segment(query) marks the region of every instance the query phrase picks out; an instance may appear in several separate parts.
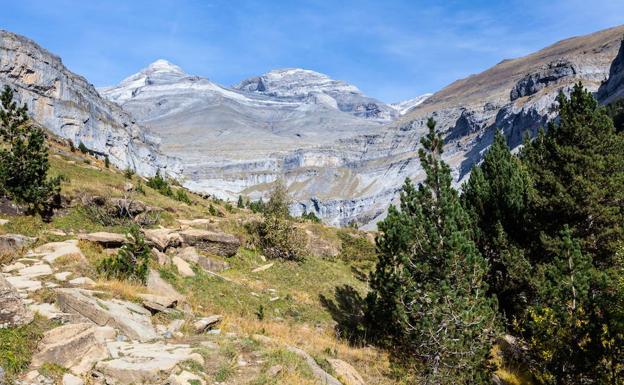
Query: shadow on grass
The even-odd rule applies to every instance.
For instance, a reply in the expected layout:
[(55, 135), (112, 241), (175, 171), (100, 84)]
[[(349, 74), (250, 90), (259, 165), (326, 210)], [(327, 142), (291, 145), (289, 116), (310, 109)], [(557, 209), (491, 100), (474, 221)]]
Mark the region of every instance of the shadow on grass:
[(360, 345), (364, 344), (366, 340), (367, 330), (365, 321), (366, 307), (366, 301), (352, 286), (346, 285), (335, 287), (335, 299), (331, 299), (321, 294), (320, 301), (323, 307), (328, 310), (336, 323), (336, 332), (339, 337), (344, 338), (354, 345)]

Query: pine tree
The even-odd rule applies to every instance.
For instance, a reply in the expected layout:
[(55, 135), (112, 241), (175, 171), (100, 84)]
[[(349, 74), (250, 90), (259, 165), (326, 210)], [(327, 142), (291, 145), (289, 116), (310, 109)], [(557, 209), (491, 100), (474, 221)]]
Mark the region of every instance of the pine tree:
[(13, 90), (6, 85), (0, 97), (1, 106), (0, 111), (0, 141), (3, 145), (0, 149), (0, 192), (19, 203), (26, 204), (31, 212), (39, 213), (45, 218), (49, 218), (52, 213), (52, 209), (58, 204), (60, 188), (60, 177), (48, 179), (47, 175), (49, 170), (48, 155), (45, 135), (42, 129), (31, 124), (27, 112), (26, 104), (19, 108), (13, 98)]
[[(558, 238), (552, 240), (548, 247), (550, 251), (555, 257), (550, 262), (539, 265), (536, 269), (535, 276), (536, 298), (528, 308), (526, 320), (522, 322), (522, 335), (528, 344), (527, 358), (534, 375), (541, 382), (547, 384), (619, 384), (624, 374), (624, 358), (621, 357), (623, 340), (621, 320), (616, 323), (609, 308), (615, 304), (609, 273), (598, 269), (593, 265), (591, 256), (582, 253), (579, 242), (571, 237), (570, 229), (565, 227)], [(619, 350), (613, 351), (616, 346), (620, 346)]]
[(575, 85), (569, 99), (562, 93), (558, 98), (560, 115), (558, 122), (549, 124), (547, 132), (540, 132), (534, 141), (526, 144), (521, 157), (529, 169), (535, 188), (539, 191), (532, 203), (536, 229), (543, 241), (557, 237), (565, 224), (569, 226), (572, 237), (579, 240), (582, 252), (592, 255), (596, 264), (606, 266), (612, 265), (611, 260), (620, 244), (624, 241), (624, 164), (624, 137), (616, 132), (611, 121), (604, 108), (599, 107), (593, 96), (580, 83)]
[(468, 181), (463, 187), (462, 202), (467, 211), (471, 214), (475, 225), (476, 243), (481, 253), (490, 263), (490, 269), (487, 277), (490, 293), (497, 295), (500, 308), (510, 318), (519, 313), (526, 304), (525, 299), (531, 267), (522, 245), (526, 244), (527, 234), (528, 209), (532, 192), (532, 183), (525, 166), (510, 151), (502, 134), (497, 131), (492, 145), (486, 154), (482, 164), (474, 168)]
[(237, 204), (237, 208), (241, 209), (245, 207), (244, 201), (242, 195), (239, 195), (238, 198)]
[(487, 285), (484, 279), (488, 269), (487, 262), (479, 253), (472, 239), (470, 218), (462, 206), (457, 191), (451, 187), (452, 178), (449, 166), (441, 160), (443, 141), (441, 136), (435, 129), (435, 123), (431, 118), (428, 122), (429, 133), (421, 140), (423, 147), (419, 152), (420, 162), (426, 173), (426, 180), (416, 188), (408, 179), (403, 188), (400, 199), (400, 210), (391, 205), (386, 219), (377, 225), (381, 233), (377, 240), (379, 262), (371, 278), (371, 292), (369, 296), (369, 319), (396, 349), (424, 364), (425, 383), (446, 384), (471, 384), (488, 383), (490, 379), (486, 365), (492, 339), (498, 329), (495, 301), (486, 296)]

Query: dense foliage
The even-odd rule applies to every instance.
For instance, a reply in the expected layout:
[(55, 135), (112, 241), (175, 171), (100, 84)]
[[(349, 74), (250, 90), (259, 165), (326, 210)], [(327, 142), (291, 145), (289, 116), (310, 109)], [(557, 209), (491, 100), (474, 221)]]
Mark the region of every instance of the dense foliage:
[(494, 333), (506, 332), (517, 337), (516, 348), (523, 353), (511, 358), (530, 371), (535, 384), (624, 384), (624, 134), (613, 124), (621, 125), (621, 103), (601, 108), (590, 93), (577, 83), (568, 98), (562, 94), (558, 97), (559, 117), (531, 141), (527, 139), (519, 156), (511, 154), (502, 134), (497, 132), (492, 145), (480, 166), (474, 168), (460, 198), (450, 186), (451, 179), (449, 167), (439, 160), (442, 141), (431, 125), (419, 156), (427, 177), (417, 188), (407, 181), (402, 190), (400, 208), (390, 207), (387, 218), (378, 225), (381, 233), (377, 241), (379, 263), (371, 281), (367, 322), (379, 331), (377, 338), (422, 364), (423, 377), (427, 383), (476, 383), (488, 381), (487, 354)]
[(1, 107), (0, 112), (0, 194), (19, 203), (27, 205), (30, 211), (41, 214), (45, 218), (49, 218), (54, 207), (58, 205), (60, 198), (60, 177), (48, 178), (49, 165), (48, 160), (48, 150), (43, 129), (32, 125), (28, 116), (26, 105), (19, 107), (13, 99), (13, 91), (7, 85), (0, 96)]

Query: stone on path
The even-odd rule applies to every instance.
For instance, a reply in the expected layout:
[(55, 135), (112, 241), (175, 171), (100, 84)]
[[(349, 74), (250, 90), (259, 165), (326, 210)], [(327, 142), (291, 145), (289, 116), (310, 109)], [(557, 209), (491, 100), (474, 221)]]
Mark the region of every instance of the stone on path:
[(203, 365), (204, 361), (201, 355), (194, 352), (190, 345), (155, 343), (119, 342), (108, 342), (107, 347), (112, 359), (98, 362), (95, 369), (103, 374), (110, 382), (118, 385), (141, 384), (157, 384), (164, 383), (174, 371), (181, 362), (191, 360)]
[(183, 371), (179, 374), (175, 374), (171, 375), (168, 381), (168, 384), (173, 385), (187, 385), (192, 384), (203, 385), (206, 383), (203, 378), (202, 378), (197, 375), (187, 371)]
[(61, 272), (54, 274), (54, 278), (59, 281), (63, 282), (67, 280), (70, 275), (71, 277), (72, 273), (73, 272), (69, 272), (65, 271), (66, 272)]
[(42, 282), (35, 279), (31, 279), (31, 277), (19, 276), (10, 276), (5, 278), (12, 286), (18, 290), (23, 291), (28, 291), (30, 292), (38, 290), (42, 288)]
[(96, 282), (91, 279), (92, 278), (84, 277), (79, 277), (73, 279), (69, 281), (69, 284), (76, 286), (85, 286), (90, 287), (95, 286)]
[(53, 263), (57, 259), (61, 257), (74, 256), (84, 259), (86, 258), (78, 246), (78, 240), (68, 240), (63, 242), (53, 242), (45, 244), (36, 248), (26, 255), (31, 256), (41, 256), (43, 260), (49, 263)]
[(114, 299), (107, 300), (101, 299), (96, 297), (97, 292), (81, 289), (72, 289), (65, 288), (56, 290), (57, 294), (58, 304), (62, 311), (80, 314), (82, 316), (100, 326), (110, 326), (118, 329), (129, 338), (143, 342), (147, 341), (156, 340), (162, 338), (156, 332), (151, 322), (151, 313), (139, 305), (131, 302)]
[(37, 368), (47, 363), (56, 364), (63, 367), (69, 368), (73, 373), (81, 375), (91, 370), (96, 362), (109, 358), (109, 353), (104, 342), (114, 339), (116, 332), (110, 327), (98, 327), (90, 323), (78, 323), (61, 326), (46, 332), (38, 347), (38, 352), (32, 357), (32, 367)]
[(62, 385), (84, 385), (84, 381), (80, 378), (69, 373), (65, 373), (62, 378)]
[(0, 274), (0, 328), (20, 326), (30, 323), (34, 318), (33, 314), (25, 305), (17, 290)]
[(18, 274), (23, 277), (34, 278), (36, 277), (52, 275), (53, 271), (51, 267), (47, 264), (36, 264), (31, 266), (23, 268), (18, 271)]
[(14, 263), (9, 265), (5, 265), (2, 269), (2, 272), (6, 273), (10, 273), (21, 269), (25, 267), (26, 267), (26, 265), (20, 262), (16, 262)]

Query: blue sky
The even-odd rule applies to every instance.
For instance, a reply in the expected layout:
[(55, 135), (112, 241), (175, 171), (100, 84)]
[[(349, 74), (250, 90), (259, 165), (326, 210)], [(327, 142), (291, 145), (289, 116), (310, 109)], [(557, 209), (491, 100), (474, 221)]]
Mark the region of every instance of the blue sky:
[(90, 1), (21, 0), (3, 3), (0, 15), (0, 28), (26, 35), (61, 57), (68, 68), (84, 76), (97, 86), (114, 84), (159, 58), (167, 59), (181, 66), (186, 72), (207, 77), (226, 86), (274, 68), (299, 67), (315, 70), (354, 84), (368, 94), (387, 102), (394, 102), (437, 90), (455, 80), (483, 70), (506, 58), (518, 57), (570, 36), (584, 34), (624, 23), (624, 0), (533, 0), (497, 1), (493, 0), (447, 1), (399, 0), (255, 1), (233, 0), (203, 1), (181, 0)]

